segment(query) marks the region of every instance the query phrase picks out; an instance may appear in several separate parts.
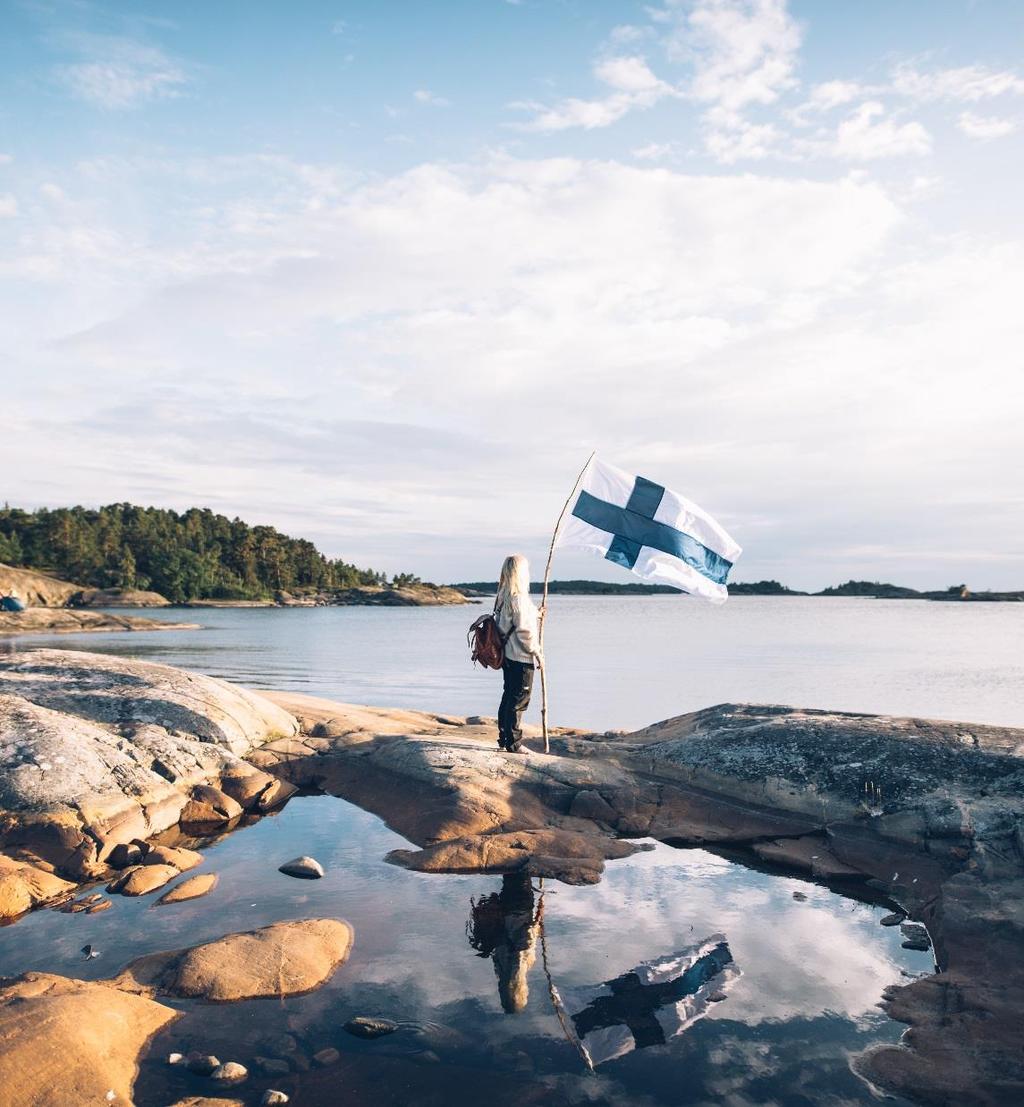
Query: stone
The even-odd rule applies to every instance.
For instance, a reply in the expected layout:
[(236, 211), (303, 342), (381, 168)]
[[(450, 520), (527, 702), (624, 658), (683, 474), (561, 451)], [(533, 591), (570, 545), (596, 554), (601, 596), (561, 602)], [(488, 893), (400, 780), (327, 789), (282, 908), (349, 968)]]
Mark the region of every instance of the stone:
[(906, 917), (901, 911), (887, 914), (879, 919), (880, 926), (891, 927), (901, 924)]
[(86, 982), (46, 973), (28, 973), (0, 987), (0, 1098), (4, 1103), (42, 1107), (110, 1102), (105, 1097), (112, 1090), (116, 1102), (130, 1104), (139, 1059), (152, 1035), (177, 1017), (179, 1013), (147, 997), (122, 992), (104, 982)]
[(144, 865), (155, 865), (160, 864), (172, 866), (180, 872), (185, 872), (199, 865), (203, 859), (203, 854), (198, 851), (177, 847), (158, 845), (149, 849), (143, 861)]
[(908, 939), (920, 941), (928, 941), (928, 935), (927, 929), (919, 923), (911, 921), (905, 920), (900, 922), (900, 929), (903, 936)]
[(289, 861), (280, 866), (278, 871), (286, 875), (304, 879), (318, 879), (324, 877), (324, 870), (318, 861), (308, 856), (300, 856)]
[(386, 1018), (359, 1016), (348, 1021), (343, 1025), (343, 1029), (355, 1036), (366, 1039), (372, 1039), (393, 1033), (399, 1029), (399, 1024)]
[(169, 621), (97, 611), (81, 610), (30, 608), (21, 612), (0, 611), (0, 636), (48, 633), (162, 631), (199, 629), (199, 624)]
[(335, 1064), (340, 1058), (340, 1052), (336, 1049), (332, 1047), (327, 1047), (313, 1054), (313, 1060), (318, 1066), (325, 1067)]
[(233, 1085), (241, 1083), (248, 1078), (248, 1070), (238, 1062), (229, 1061), (220, 1065), (210, 1073), (210, 1079), (224, 1085)]
[(117, 981), (122, 986), (140, 985), (154, 988), (158, 994), (226, 1001), (263, 997), (295, 995), (310, 991), (324, 983), (349, 953), (353, 938), (352, 928), (344, 921), (332, 919), (308, 919), (291, 922), (281, 922), (258, 930), (230, 935), (187, 950), (149, 955), (132, 963)]
[(179, 875), (179, 871), (171, 865), (147, 865), (135, 866), (126, 870), (107, 886), (107, 892), (133, 897), (147, 894), (160, 888)]
[(173, 1052), (168, 1055), (167, 1063), (170, 1065), (176, 1065), (180, 1064), (185, 1060), (184, 1055), (178, 1052)]
[(220, 1067), (221, 1062), (215, 1055), (205, 1054), (200, 1051), (191, 1051), (186, 1055), (185, 1062), (186, 1066), (190, 1071), (200, 1075), (208, 1076)]
[(281, 1091), (273, 1089), (266, 1089), (263, 1094), (260, 1101), (261, 1107), (279, 1107), (289, 1102), (289, 1096), (285, 1093)]
[(215, 887), (219, 877), (215, 874), (202, 874), (190, 878), (173, 887), (158, 900), (158, 904), (172, 904), (198, 898), (205, 895)]
[(724, 991), (717, 990), (708, 995), (708, 1001), (712, 1003), (719, 1003), (725, 1001), (728, 997)]
[(93, 903), (86, 907), (86, 913), (91, 915), (111, 909), (113, 905), (112, 901), (108, 899), (102, 899)]
[(111, 851), (107, 859), (110, 866), (116, 869), (122, 869), (140, 864), (143, 860), (143, 852), (138, 843), (131, 842), (129, 843), (118, 843)]
[(0, 563), (0, 595), (15, 595), (29, 608), (44, 607), (61, 608), (65, 606), (72, 596), (81, 591), (81, 586), (31, 569), (16, 567)]

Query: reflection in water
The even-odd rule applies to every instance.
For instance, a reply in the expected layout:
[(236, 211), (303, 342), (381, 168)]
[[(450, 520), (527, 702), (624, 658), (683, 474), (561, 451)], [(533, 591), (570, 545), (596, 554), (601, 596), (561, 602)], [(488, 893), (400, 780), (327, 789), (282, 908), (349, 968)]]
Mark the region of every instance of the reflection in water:
[(723, 934), (714, 934), (695, 945), (675, 953), (646, 961), (628, 972), (602, 984), (566, 992), (563, 998), (572, 1015), (572, 1022), (594, 1065), (619, 1057), (632, 1050), (665, 1043), (704, 1016), (713, 1000), (740, 974)]
[(528, 1001), (528, 974), (536, 959), (536, 942), (540, 924), (539, 915), (535, 908), (534, 892), (530, 876), (522, 873), (511, 873), (503, 875), (501, 891), (471, 900), (471, 917), (466, 926), (467, 938), (480, 957), (492, 957), (498, 982), (499, 999), (506, 1014), (524, 1011)]

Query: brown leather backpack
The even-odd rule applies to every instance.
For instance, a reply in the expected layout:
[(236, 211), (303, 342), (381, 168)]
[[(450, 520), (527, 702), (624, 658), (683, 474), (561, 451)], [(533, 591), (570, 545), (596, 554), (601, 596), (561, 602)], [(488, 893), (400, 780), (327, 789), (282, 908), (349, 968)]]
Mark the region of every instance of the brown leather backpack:
[(467, 636), (467, 643), (471, 651), (471, 661), (487, 668), (501, 669), (504, 661), (504, 646), (513, 628), (505, 636), (501, 633), (497, 623), (495, 612), (481, 616), (470, 626)]

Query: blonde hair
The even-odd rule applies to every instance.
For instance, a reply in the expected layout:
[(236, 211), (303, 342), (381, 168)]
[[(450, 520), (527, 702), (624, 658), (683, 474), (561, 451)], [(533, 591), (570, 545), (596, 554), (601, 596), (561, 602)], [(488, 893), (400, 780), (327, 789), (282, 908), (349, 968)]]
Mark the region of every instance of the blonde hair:
[(529, 563), (526, 557), (520, 554), (514, 554), (505, 558), (501, 570), (498, 585), (497, 600), (500, 605), (516, 596), (529, 595), (530, 584), (529, 575)]

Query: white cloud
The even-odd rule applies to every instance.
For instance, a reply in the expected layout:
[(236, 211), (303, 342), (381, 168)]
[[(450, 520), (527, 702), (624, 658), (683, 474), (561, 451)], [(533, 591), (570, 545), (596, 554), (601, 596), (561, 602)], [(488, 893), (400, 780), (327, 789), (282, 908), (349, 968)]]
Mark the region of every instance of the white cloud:
[(632, 156), (640, 160), (651, 161), (658, 161), (663, 160), (676, 154), (678, 150), (677, 144), (671, 142), (657, 143), (652, 142), (633, 149)]
[(105, 109), (123, 109), (136, 107), (148, 102), (179, 97), (189, 79), (183, 66), (155, 47), (126, 38), (94, 35), (76, 35), (71, 40), (86, 57), (82, 61), (57, 67), (56, 74), (76, 98)]
[(0, 218), (9, 218), (18, 215), (18, 205), (16, 197), (13, 194), (7, 193), (5, 194), (0, 194)]
[(1017, 125), (1014, 120), (1005, 118), (980, 116), (974, 113), (965, 111), (958, 117), (957, 126), (964, 134), (971, 138), (987, 140), (1006, 136), (1014, 132)]
[(999, 71), (980, 65), (925, 71), (906, 63), (895, 68), (892, 77), (892, 88), (897, 93), (917, 101), (951, 101), (972, 103), (1008, 94), (1024, 95), (1024, 79), (1010, 71)]
[(673, 87), (656, 76), (641, 56), (613, 56), (600, 59), (593, 69), (595, 77), (615, 91), (603, 97), (592, 99), (568, 98), (552, 106), (529, 102), (521, 102), (511, 106), (530, 110), (535, 113), (532, 119), (517, 125), (520, 130), (554, 132), (573, 128), (592, 129), (606, 127), (616, 122), (632, 111), (651, 107), (666, 97), (678, 94)]
[(414, 98), (418, 103), (438, 107), (450, 107), (451, 101), (427, 89), (418, 89), (413, 94)]
[(931, 136), (919, 122), (898, 123), (887, 117), (884, 105), (877, 101), (868, 101), (860, 106), (838, 126), (832, 150), (835, 156), (845, 160), (866, 161), (880, 158), (927, 155), (931, 150)]

